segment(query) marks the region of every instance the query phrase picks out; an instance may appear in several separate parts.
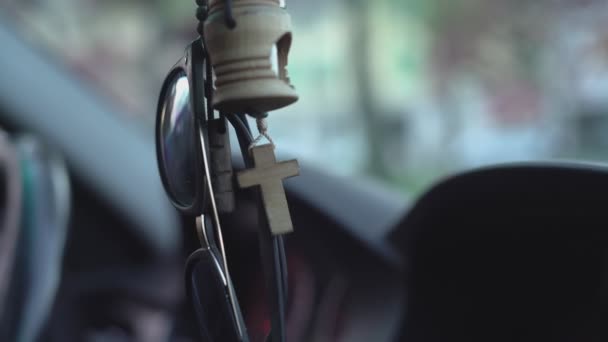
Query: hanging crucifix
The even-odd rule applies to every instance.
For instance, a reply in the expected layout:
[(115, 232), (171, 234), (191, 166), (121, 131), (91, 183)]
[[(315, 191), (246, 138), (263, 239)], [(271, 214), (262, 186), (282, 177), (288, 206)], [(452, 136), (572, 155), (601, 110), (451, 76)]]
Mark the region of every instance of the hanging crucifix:
[(255, 168), (240, 172), (237, 176), (238, 185), (242, 188), (247, 188), (255, 186), (259, 186), (261, 190), (262, 198), (271, 233), (274, 235), (281, 235), (290, 233), (294, 230), (289, 211), (285, 192), (283, 184), (284, 179), (299, 175), (299, 166), (297, 160), (286, 161), (277, 163), (274, 152), (274, 145), (267, 144), (251, 148), (251, 152), (254, 160)]

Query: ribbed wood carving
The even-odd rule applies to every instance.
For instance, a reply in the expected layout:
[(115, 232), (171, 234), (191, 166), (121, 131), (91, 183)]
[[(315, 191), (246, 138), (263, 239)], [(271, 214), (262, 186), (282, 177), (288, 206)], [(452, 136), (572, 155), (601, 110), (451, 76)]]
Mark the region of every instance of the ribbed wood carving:
[(214, 107), (220, 111), (231, 112), (263, 113), (285, 107), (297, 101), (298, 96), (290, 82), (287, 71), (288, 56), (292, 40), (292, 25), (290, 16), (280, 5), (279, 0), (233, 0), (233, 15), (237, 25), (232, 30), (226, 26), (224, 19), (224, 0), (211, 0), (209, 6), (209, 15), (204, 27), (205, 41), (210, 54), (216, 78), (215, 83)]

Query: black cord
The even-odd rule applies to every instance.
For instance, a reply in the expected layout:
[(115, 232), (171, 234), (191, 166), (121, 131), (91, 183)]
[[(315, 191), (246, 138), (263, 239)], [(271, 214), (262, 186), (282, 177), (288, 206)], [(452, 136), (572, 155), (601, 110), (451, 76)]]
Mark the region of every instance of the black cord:
[(274, 277), (275, 282), (275, 286), (277, 290), (277, 301), (278, 321), (277, 319), (278, 327), (272, 327), (271, 334), (273, 339), (278, 342), (284, 342), (286, 339), (286, 325), (285, 321), (286, 301), (284, 283), (285, 283), (282, 271), (283, 270), (280, 250), (283, 245), (281, 236), (273, 236), (272, 241), (273, 263), (275, 274), (278, 275)]
[[(273, 324), (271, 335), (271, 341), (281, 342), (286, 340), (285, 323), (285, 316), (287, 297), (287, 267), (284, 243), (282, 236), (271, 236), (270, 232), (260, 231), (260, 244), (262, 256), (266, 263), (270, 262), (272, 272), (271, 279), (267, 279), (268, 289), (276, 289), (276, 297)], [(254, 167), (254, 163), (249, 153), (249, 146), (253, 141), (253, 137), (247, 123), (245, 115), (240, 115), (231, 114), (226, 116), (229, 121), (235, 129), (245, 164), (248, 169)], [(260, 217), (266, 220), (263, 207), (260, 203)], [(273, 253), (269, 256), (264, 256), (269, 248)], [(268, 222), (264, 222), (266, 226)]]
[(224, 10), (225, 20), (226, 26), (231, 29), (234, 29), (236, 26), (236, 22), (233, 16), (233, 11), (232, 0), (225, 0), (225, 12)]
[(204, 23), (206, 20), (208, 16), (208, 0), (196, 0), (196, 4), (198, 5), (196, 12), (196, 17), (198, 20), (197, 31), (202, 39), (203, 36), (204, 38)]
[(242, 120), (237, 115), (232, 114), (226, 115), (226, 117), (233, 127), (234, 127), (242, 154), (243, 159), (246, 167), (250, 168), (254, 166), (249, 155), (247, 153), (250, 145), (253, 140), (253, 137), (246, 121)]
[[(207, 18), (209, 13), (209, 9), (208, 0), (196, 0), (196, 3), (198, 6), (196, 13), (196, 17), (199, 21), (197, 28), (197, 32), (203, 37), (204, 23)], [(225, 4), (224, 17), (225, 25), (230, 29), (234, 29), (237, 24), (233, 14), (233, 7), (232, 0), (225, 0)]]
[(288, 268), (286, 254), (284, 241), (283, 237), (279, 237), (281, 238), (276, 240), (279, 242), (278, 250), (279, 254), (279, 259), (281, 263), (281, 270), (283, 290), (283, 296), (285, 299), (285, 303), (289, 302), (288, 301), (289, 295), (288, 289), (289, 291), (288, 282)]
[[(247, 115), (243, 113), (239, 114), (237, 114), (238, 117), (241, 121), (246, 129), (249, 133), (251, 136), (251, 129), (247, 119)], [(253, 139), (253, 136), (250, 137)]]

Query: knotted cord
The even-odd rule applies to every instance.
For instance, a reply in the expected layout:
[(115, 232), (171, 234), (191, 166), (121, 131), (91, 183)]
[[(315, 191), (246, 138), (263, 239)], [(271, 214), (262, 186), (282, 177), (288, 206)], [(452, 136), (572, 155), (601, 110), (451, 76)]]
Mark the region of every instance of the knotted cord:
[(249, 146), (250, 153), (252, 149), (264, 138), (265, 138), (270, 142), (274, 149), (275, 145), (273, 140), (271, 137), (268, 132), (268, 124), (266, 118), (266, 116), (262, 117), (260, 117), (256, 118), (256, 123), (259, 134), (252, 142)]

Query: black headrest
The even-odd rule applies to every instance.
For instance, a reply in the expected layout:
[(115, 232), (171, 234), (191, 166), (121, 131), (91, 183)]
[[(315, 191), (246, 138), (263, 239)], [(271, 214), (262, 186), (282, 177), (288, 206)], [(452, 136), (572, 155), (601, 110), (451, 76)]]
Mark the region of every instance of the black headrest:
[(608, 261), (608, 170), (598, 167), (585, 167), (570, 165), (530, 165), (490, 168), (460, 175), (441, 183), (421, 198), (402, 223), (396, 237), (408, 263), (406, 295), (407, 309), (403, 330), (403, 341), (600, 341), (600, 330), (606, 331), (606, 300)]

